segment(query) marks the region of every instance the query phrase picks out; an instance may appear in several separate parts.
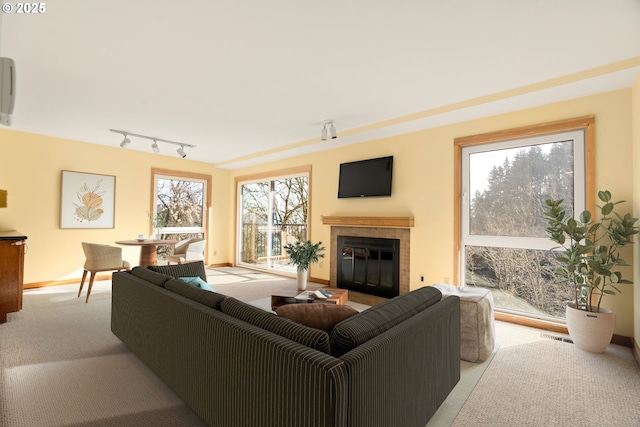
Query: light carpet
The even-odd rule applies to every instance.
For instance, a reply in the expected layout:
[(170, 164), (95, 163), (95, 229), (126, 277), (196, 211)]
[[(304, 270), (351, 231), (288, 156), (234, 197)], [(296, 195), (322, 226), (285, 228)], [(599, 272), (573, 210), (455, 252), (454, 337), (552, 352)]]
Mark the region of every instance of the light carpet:
[(611, 344), (604, 354), (585, 353), (573, 344), (547, 339), (534, 342), (500, 349), (465, 403), (452, 425), (456, 427), (477, 426), (518, 426), (522, 427), (575, 426), (589, 425), (600, 426), (635, 427), (640, 426), (640, 407), (637, 400), (640, 393), (640, 371), (629, 348)]
[(0, 325), (0, 426), (14, 427), (85, 426), (145, 426), (150, 425), (185, 426), (204, 426), (203, 422), (161, 381), (110, 332), (111, 281), (95, 282), (89, 304), (82, 298), (77, 298), (77, 284), (24, 291), (23, 311), (9, 314), (7, 323)]
[[(111, 281), (96, 282), (89, 304), (77, 296), (77, 285), (25, 290), (23, 311), (9, 315), (8, 323), (0, 325), (0, 426), (15, 427), (88, 426), (203, 426), (203, 422), (127, 349), (110, 331)], [(612, 346), (603, 356), (582, 352), (570, 344), (549, 340), (541, 340), (534, 343), (503, 347), (482, 365), (461, 361), (462, 379), (429, 423), (428, 427), (454, 426), (561, 426), (583, 425), (586, 419), (576, 415), (579, 408), (588, 407), (588, 419), (595, 425), (640, 426), (640, 411), (635, 401), (640, 392), (640, 373), (628, 348)], [(284, 289), (295, 289), (295, 280), (237, 268), (207, 270), (209, 281), (217, 291), (268, 309), (270, 294)], [(354, 304), (359, 309), (367, 307)]]

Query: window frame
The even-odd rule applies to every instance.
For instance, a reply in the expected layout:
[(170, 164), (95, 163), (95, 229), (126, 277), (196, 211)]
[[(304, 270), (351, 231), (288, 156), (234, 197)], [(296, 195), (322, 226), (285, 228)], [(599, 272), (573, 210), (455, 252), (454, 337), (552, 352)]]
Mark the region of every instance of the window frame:
[[(463, 210), (467, 208), (464, 203), (469, 201), (469, 195), (464, 194), (464, 151), (470, 147), (488, 146), (494, 144), (497, 148), (502, 143), (509, 143), (527, 138), (544, 137), (555, 134), (576, 131), (582, 131), (584, 135), (584, 195), (586, 208), (590, 209), (594, 208), (595, 198), (595, 120), (593, 115), (521, 127), (470, 136), (454, 138), (454, 261), (453, 284), (461, 287), (464, 250), (462, 244), (470, 240), (463, 240), (468, 234), (468, 224), (464, 224), (465, 218)], [(500, 245), (504, 247), (514, 247), (521, 242), (522, 238), (505, 236), (489, 239), (483, 237), (471, 240), (479, 242), (488, 243), (492, 246)], [(520, 319), (519, 323), (537, 323), (531, 319), (522, 321), (522, 316), (500, 315), (495, 316), (508, 320)], [(539, 238), (541, 249), (548, 249), (550, 245)], [(536, 238), (524, 238), (529, 241)], [(580, 214), (577, 208), (575, 214)]]
[[(160, 229), (160, 233), (179, 234), (203, 233), (204, 237), (208, 242), (211, 205), (211, 176), (209, 175), (190, 172), (155, 168), (151, 168), (151, 198), (149, 211), (152, 215), (156, 215), (157, 181), (158, 178), (182, 180), (204, 181), (205, 185), (204, 194), (205, 199), (203, 205), (203, 223), (202, 227), (164, 227)], [(150, 233), (154, 232), (150, 224)], [(206, 259), (206, 250), (205, 252), (205, 261)]]
[(312, 169), (311, 165), (302, 166), (235, 177), (234, 180), (235, 196), (234, 207), (235, 211), (234, 216), (234, 265), (250, 268), (255, 268), (261, 271), (268, 271), (275, 274), (288, 275), (294, 276), (283, 271), (272, 269), (266, 269), (255, 267), (240, 260), (239, 245), (242, 234), (241, 185), (265, 181), (270, 181), (304, 175), (307, 177), (307, 219), (307, 235), (311, 237), (312, 199)]

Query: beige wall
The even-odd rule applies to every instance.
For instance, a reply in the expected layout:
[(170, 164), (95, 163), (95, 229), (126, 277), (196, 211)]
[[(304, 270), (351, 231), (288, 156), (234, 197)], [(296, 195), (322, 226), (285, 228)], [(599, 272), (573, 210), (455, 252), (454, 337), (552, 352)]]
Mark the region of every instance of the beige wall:
[[(212, 175), (212, 206), (211, 210), (208, 259), (209, 263), (226, 262), (230, 256), (227, 252), (228, 231), (229, 173), (223, 170), (217, 170), (210, 164), (122, 149), (117, 146), (110, 147), (25, 133), (2, 128), (0, 132), (0, 188), (8, 190), (8, 207), (0, 210), (0, 230), (17, 230), (27, 235), (28, 251), (25, 261), (25, 272), (24, 279), (26, 284), (70, 279), (81, 276), (84, 257), (80, 243), (85, 241), (115, 245), (115, 240), (132, 239), (139, 234), (150, 232), (147, 214), (151, 205), (151, 167)], [(115, 229), (60, 229), (60, 187), (62, 170), (96, 173), (116, 176), (116, 200)], [(124, 247), (123, 256), (134, 265), (138, 264), (139, 249), (134, 247)]]
[[(321, 224), (321, 215), (414, 216), (415, 224), (411, 231), (411, 289), (420, 288), (419, 276), (424, 273), (426, 283), (442, 282), (446, 278), (453, 277), (454, 264), (453, 255), (453, 181), (453, 139), (458, 137), (594, 114), (596, 122), (596, 188), (608, 188), (618, 199), (633, 200), (631, 143), (630, 88), (482, 119), (349, 146), (233, 171), (233, 177), (308, 164), (312, 166), (311, 239), (329, 243), (330, 227)], [(339, 163), (394, 154), (393, 194), (391, 198), (353, 199), (336, 199)], [(607, 299), (603, 304), (615, 310), (618, 316), (616, 334), (633, 336), (633, 291), (630, 284), (623, 288), (624, 297)], [(316, 263), (311, 269), (311, 276), (329, 280), (329, 266), (326, 261), (321, 269)], [(236, 211), (230, 207), (230, 216)]]
[[(234, 262), (235, 177), (250, 174), (305, 165), (312, 165), (311, 239), (329, 243), (330, 227), (321, 224), (321, 215), (359, 215), (414, 216), (415, 224), (411, 231), (411, 289), (420, 287), (419, 276), (424, 273), (426, 283), (442, 282), (445, 277), (453, 278), (453, 140), (457, 137), (593, 114), (596, 120), (596, 187), (610, 189), (616, 198), (634, 201), (639, 212), (640, 188), (633, 186), (632, 173), (634, 165), (631, 116), (632, 88), (611, 92), (501, 115), (343, 147), (325, 151), (234, 171), (221, 170), (200, 162), (36, 135), (0, 128), (0, 188), (9, 190), (9, 208), (0, 209), (0, 229), (16, 229), (28, 235), (29, 252), (26, 259), (25, 283), (45, 282), (79, 277), (84, 259), (80, 245), (84, 241), (108, 243), (149, 232), (147, 217), (150, 201), (152, 167), (212, 174), (212, 208), (208, 258), (210, 263)], [(113, 230), (63, 230), (59, 228), (60, 178), (61, 169), (116, 175), (116, 224)], [(393, 197), (376, 199), (336, 199), (339, 163), (394, 154)], [(623, 297), (607, 297), (604, 304), (617, 312), (616, 334), (628, 336), (634, 335), (633, 286), (623, 287)], [(310, 271), (313, 277), (329, 280), (329, 263), (325, 261), (322, 268), (315, 264)], [(125, 257), (135, 265), (138, 254), (137, 248), (125, 248)], [(640, 83), (635, 82), (633, 98), (637, 106)], [(634, 138), (636, 148), (640, 146), (637, 128)], [(636, 150), (635, 163), (640, 164)], [(638, 123), (638, 107), (634, 113)]]

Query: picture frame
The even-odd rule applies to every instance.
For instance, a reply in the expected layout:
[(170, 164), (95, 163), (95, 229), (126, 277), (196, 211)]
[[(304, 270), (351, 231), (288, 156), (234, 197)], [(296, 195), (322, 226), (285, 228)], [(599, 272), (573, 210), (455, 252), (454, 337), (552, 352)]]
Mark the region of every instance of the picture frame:
[(60, 229), (107, 229), (115, 227), (115, 176), (108, 175), (62, 170), (61, 179)]

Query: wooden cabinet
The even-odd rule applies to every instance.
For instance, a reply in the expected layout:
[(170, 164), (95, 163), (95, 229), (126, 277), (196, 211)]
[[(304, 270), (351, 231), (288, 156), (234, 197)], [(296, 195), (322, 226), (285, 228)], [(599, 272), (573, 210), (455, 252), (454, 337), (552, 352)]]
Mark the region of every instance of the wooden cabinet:
[(25, 246), (26, 236), (14, 231), (0, 231), (0, 323), (6, 322), (8, 313), (16, 312), (22, 309), (23, 279), (23, 274)]

